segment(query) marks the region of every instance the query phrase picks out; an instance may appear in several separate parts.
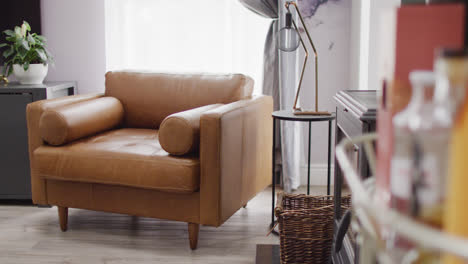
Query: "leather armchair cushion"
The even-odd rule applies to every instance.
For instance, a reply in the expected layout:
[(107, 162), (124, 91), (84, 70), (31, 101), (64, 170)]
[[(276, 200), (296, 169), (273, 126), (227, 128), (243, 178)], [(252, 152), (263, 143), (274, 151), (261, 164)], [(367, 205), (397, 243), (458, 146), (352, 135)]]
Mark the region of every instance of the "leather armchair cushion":
[(177, 74), (142, 72), (120, 71), (115, 71), (106, 73), (105, 86), (105, 95), (114, 97), (120, 100), (124, 107), (125, 111), (124, 126), (129, 127), (138, 128), (159, 129), (163, 120), (170, 115), (176, 113), (207, 105), (220, 103), (225, 104), (248, 98), (250, 98), (253, 90), (254, 81), (250, 77), (240, 74), (227, 74), (223, 75), (215, 74)]
[(158, 140), (158, 130), (146, 129), (123, 128), (105, 132), (58, 147), (44, 145), (36, 149), (34, 153), (39, 177), (56, 180), (114, 185), (148, 189), (168, 192), (187, 193), (192, 193), (199, 189), (200, 183), (200, 163), (198, 155), (189, 155), (181, 157), (172, 156), (162, 149)]
[(160, 126), (159, 135), (159, 140), (162, 148), (172, 155), (183, 155), (199, 150), (200, 134), (200, 116), (207, 111), (221, 106), (223, 104), (213, 104), (173, 114), (164, 119)]
[(49, 144), (57, 146), (65, 144), (78, 139), (117, 127), (123, 120), (124, 114), (124, 110), (122, 105), (118, 99), (111, 97), (103, 97), (97, 99), (86, 101), (48, 110), (43, 113), (39, 122), (39, 131), (43, 140)]

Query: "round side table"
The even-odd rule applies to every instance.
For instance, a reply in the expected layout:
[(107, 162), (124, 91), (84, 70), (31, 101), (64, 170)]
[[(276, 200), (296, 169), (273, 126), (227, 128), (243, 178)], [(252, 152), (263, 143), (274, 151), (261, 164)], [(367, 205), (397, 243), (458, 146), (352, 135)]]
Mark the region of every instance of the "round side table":
[(332, 121), (336, 119), (336, 114), (332, 113), (328, 116), (306, 115), (296, 115), (290, 110), (280, 110), (272, 113), (273, 121), (273, 138), (272, 181), (272, 217), (271, 227), (275, 226), (274, 225), (274, 219), (275, 197), (275, 161), (276, 155), (275, 151), (276, 133), (276, 121), (278, 120), (298, 122), (308, 122), (308, 167), (307, 180), (308, 178), (307, 187), (307, 194), (310, 195), (310, 172), (311, 150), (311, 126), (312, 122), (328, 122), (328, 146), (327, 179), (327, 195), (330, 195), (330, 178), (331, 156), (330, 158), (331, 149)]

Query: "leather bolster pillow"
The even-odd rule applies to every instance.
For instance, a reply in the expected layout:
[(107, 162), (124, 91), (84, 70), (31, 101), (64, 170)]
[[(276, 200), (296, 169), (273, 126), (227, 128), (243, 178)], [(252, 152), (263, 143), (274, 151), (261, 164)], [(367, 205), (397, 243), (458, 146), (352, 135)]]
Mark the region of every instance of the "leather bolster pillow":
[(159, 141), (162, 148), (169, 153), (173, 155), (184, 155), (198, 150), (200, 139), (200, 118), (203, 113), (207, 111), (221, 106), (223, 104), (213, 104), (173, 114), (164, 119), (160, 126), (159, 133)]
[(111, 97), (100, 98), (73, 104), (45, 111), (42, 115), (39, 122), (39, 129), (40, 135), (44, 141), (51, 145), (59, 146), (69, 142), (107, 130), (111, 129), (119, 125), (123, 121), (124, 115), (124, 110), (122, 104), (118, 99)]

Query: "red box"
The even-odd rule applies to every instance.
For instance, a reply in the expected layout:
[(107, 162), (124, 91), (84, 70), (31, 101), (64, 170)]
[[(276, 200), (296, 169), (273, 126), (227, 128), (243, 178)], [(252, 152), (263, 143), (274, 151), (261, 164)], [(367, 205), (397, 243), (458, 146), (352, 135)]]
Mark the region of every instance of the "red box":
[(396, 18), (396, 31), (394, 80), (387, 80), (388, 88), (382, 90), (382, 100), (377, 117), (377, 131), (379, 139), (377, 145), (377, 188), (383, 195), (383, 200), (389, 202), (390, 184), (390, 164), (393, 151), (393, 129), (392, 120), (394, 115), (406, 107), (411, 96), (411, 87), (409, 81), (409, 73), (414, 70), (432, 70), (436, 53), (439, 48), (460, 48), (464, 47), (465, 23), (465, 4), (434, 4), (432, 5), (409, 5), (398, 8)]

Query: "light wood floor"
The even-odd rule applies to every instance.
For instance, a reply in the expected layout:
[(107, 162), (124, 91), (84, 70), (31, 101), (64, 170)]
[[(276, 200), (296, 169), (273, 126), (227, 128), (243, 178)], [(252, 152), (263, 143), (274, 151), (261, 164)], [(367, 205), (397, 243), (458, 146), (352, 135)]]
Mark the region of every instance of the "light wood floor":
[[(69, 216), (69, 229), (66, 233), (60, 231), (56, 207), (50, 208), (38, 208), (34, 206), (0, 204), (0, 263), (4, 264), (35, 263), (33, 264), (52, 263), (70, 264), (75, 263), (90, 263), (115, 264), (130, 263), (134, 264), (143, 263), (255, 263), (255, 256), (256, 244), (279, 244), (278, 238), (272, 235), (266, 236), (271, 215), (271, 189), (267, 189), (254, 198), (245, 209), (241, 209), (224, 224), (218, 228), (202, 226), (200, 230), (198, 248), (195, 252), (189, 249), (187, 229), (186, 223), (128, 216), (75, 209), (70, 209)], [(321, 187), (312, 187), (313, 194), (323, 194), (326, 189)]]

